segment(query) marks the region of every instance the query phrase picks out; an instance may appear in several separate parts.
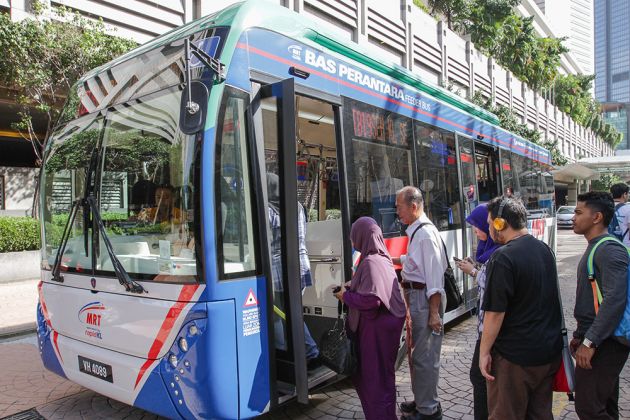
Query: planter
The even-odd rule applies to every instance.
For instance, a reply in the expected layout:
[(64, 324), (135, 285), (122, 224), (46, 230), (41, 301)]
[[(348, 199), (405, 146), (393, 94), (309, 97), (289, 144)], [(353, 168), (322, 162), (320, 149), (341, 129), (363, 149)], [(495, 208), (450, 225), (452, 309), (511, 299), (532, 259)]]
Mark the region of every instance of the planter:
[(39, 278), (41, 274), (40, 265), (41, 253), (38, 249), (34, 251), (11, 252), (5, 253), (0, 253), (0, 283)]

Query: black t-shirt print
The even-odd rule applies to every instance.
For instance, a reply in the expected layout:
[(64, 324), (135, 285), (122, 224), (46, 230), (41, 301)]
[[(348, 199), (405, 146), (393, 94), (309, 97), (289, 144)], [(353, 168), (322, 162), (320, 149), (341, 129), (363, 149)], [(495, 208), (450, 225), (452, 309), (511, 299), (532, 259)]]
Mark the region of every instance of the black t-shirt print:
[(557, 283), (557, 271), (555, 259), (545, 244), (530, 235), (525, 235), (509, 242), (494, 253), (488, 264), (486, 288), (482, 310), (494, 312), (505, 312), (504, 320), (494, 345), (494, 350), (498, 351), (505, 359), (522, 366), (537, 366), (553, 362), (559, 358), (562, 344), (561, 339), (561, 323)]

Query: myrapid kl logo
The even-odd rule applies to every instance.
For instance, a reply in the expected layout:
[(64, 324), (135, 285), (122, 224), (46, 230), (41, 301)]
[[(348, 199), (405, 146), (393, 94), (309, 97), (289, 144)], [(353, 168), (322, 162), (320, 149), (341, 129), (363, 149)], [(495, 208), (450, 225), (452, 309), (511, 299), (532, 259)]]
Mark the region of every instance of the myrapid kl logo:
[(105, 305), (100, 302), (92, 302), (83, 306), (78, 313), (78, 320), (86, 326), (85, 335), (93, 338), (102, 339), (102, 335), (100, 329), (102, 319), (106, 309)]
[(288, 50), (291, 55), (293, 59), (302, 61), (302, 47), (298, 45), (289, 45)]

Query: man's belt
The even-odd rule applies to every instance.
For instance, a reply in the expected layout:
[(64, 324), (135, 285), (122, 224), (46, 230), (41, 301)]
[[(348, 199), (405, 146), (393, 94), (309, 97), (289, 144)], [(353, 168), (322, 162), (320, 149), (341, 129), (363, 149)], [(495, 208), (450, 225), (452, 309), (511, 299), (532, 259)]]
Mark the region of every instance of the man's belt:
[(404, 281), (400, 283), (404, 290), (405, 289), (413, 289), (420, 290), (425, 288), (426, 287), (425, 283)]

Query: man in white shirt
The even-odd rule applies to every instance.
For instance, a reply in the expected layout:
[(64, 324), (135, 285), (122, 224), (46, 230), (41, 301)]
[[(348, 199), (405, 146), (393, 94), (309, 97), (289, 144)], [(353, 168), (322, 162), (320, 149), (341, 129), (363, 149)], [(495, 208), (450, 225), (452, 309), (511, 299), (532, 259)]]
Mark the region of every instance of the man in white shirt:
[(614, 215), (617, 219), (620, 232), (619, 232), (623, 237), (623, 244), (630, 247), (630, 205), (627, 204), (630, 188), (626, 183), (618, 183), (611, 186), (610, 191), (613, 197), (615, 204), (615, 211)]
[(439, 374), (441, 345), (443, 336), (443, 323), (442, 319), (446, 302), (443, 277), (447, 266), (447, 258), (437, 229), (424, 213), (422, 192), (413, 186), (406, 186), (397, 192), (396, 201), (397, 215), (402, 223), (408, 226), (406, 232), (409, 238), (407, 254), (394, 259), (394, 263), (402, 265), (402, 285), (406, 302), (410, 312), (410, 323), (406, 328), (411, 332), (410, 355), (409, 360), (414, 401), (400, 404), (404, 419), (429, 419), (433, 420), (442, 419), (442, 412), (437, 393)]

